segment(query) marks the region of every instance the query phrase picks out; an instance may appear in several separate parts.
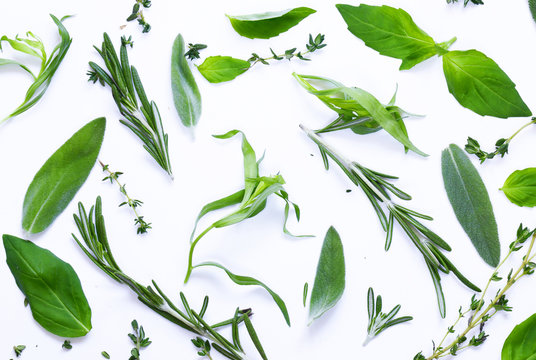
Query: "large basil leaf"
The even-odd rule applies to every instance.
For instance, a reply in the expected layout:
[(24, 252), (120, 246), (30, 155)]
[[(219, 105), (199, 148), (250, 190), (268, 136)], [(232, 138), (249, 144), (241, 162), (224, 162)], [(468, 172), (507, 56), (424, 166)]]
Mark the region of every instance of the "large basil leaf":
[(103, 139), (105, 128), (105, 118), (98, 118), (85, 125), (60, 147), (44, 164), (37, 173), (29, 186), (24, 199), (22, 225), (25, 230), (31, 233), (37, 233), (45, 230), (68, 205), (87, 178), (96, 161)]
[(31, 309), (34, 319), (49, 332), (62, 337), (78, 337), (86, 335), (91, 329), (91, 310), (82, 289), (79, 278), (71, 266), (57, 257), (52, 252), (41, 248), (31, 242), (9, 235), (3, 235), (3, 242), (6, 253), (6, 261), (15, 279), (17, 285), (26, 297)]
[(497, 266), (500, 260), (500, 246), (497, 225), (488, 193), (482, 180), (476, 169), (467, 156), (458, 146), (451, 144), (447, 149), (443, 150), (441, 161), (444, 185), (451, 205), (460, 224), (469, 237), (482, 259), (491, 266)]
[(274, 37), (286, 31), (295, 26), (305, 18), (310, 15), (316, 12), (315, 10), (305, 7), (296, 8), (282, 11), (269, 12), (258, 14), (254, 14), (238, 16), (233, 16), (227, 15), (233, 27), (237, 33), (245, 37), (252, 39), (258, 38), (263, 39)]
[(198, 69), (203, 76), (211, 83), (218, 83), (232, 80), (249, 69), (250, 63), (244, 60), (233, 58), (229, 56), (212, 56), (205, 59), (205, 60), (202, 64), (198, 66)]
[(536, 360), (536, 313), (524, 321), (516, 326), (515, 327), (507, 338), (503, 346), (501, 354), (501, 360)]
[(526, 168), (526, 169), (514, 171), (506, 180), (502, 188), (501, 189), (509, 200), (513, 203), (520, 206), (532, 207), (536, 206), (536, 168)]
[(443, 68), (449, 91), (461, 105), (481, 115), (488, 115), (502, 118), (531, 116), (531, 112), (518, 93), (514, 84), (503, 70), (491, 59), (484, 54), (476, 50), (451, 51), (443, 56)]

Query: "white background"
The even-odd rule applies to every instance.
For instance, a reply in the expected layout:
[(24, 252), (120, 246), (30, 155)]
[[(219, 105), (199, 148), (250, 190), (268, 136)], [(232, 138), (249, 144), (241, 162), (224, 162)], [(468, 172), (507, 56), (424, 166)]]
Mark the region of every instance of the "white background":
[[(384, 233), (366, 197), (334, 166), (326, 173), (314, 144), (298, 129), (300, 122), (317, 129), (334, 119), (334, 113), (300, 87), (291, 76), (292, 71), (330, 77), (350, 86), (359, 86), (387, 103), (398, 83), (398, 106), (427, 117), (406, 120), (411, 140), (430, 157), (404, 154), (400, 145), (384, 132), (360, 137), (348, 131), (324, 136), (348, 157), (374, 169), (400, 176), (396, 184), (415, 197), (407, 206), (435, 217), (430, 226), (454, 248), (448, 257), (476, 284), (483, 285), (492, 271), (477, 254), (455, 218), (444, 191), (440, 170), (440, 153), (450, 142), (463, 146), (468, 135), (479, 139), (484, 148), (491, 150), (496, 139), (508, 136), (529, 120), (484, 118), (461, 107), (447, 91), (439, 58), (433, 58), (408, 71), (398, 72), (400, 61), (379, 55), (348, 32), (332, 1), (157, 1), (144, 13), (153, 30), (145, 35), (134, 21), (121, 30), (134, 1), (5, 1), (0, 16), (0, 33), (10, 36), (30, 30), (42, 37), (50, 49), (58, 40), (57, 29), (48, 15), (76, 15), (64, 22), (74, 41), (45, 96), (35, 107), (0, 127), (0, 232), (31, 239), (71, 264), (78, 273), (93, 312), (93, 330), (84, 338), (72, 340), (73, 349), (67, 352), (60, 347), (64, 339), (49, 334), (34, 321), (6, 265), (4, 252), (0, 250), (0, 359), (14, 358), (12, 345), (25, 344), (24, 359), (99, 359), (101, 350), (107, 350), (113, 359), (128, 358), (130, 321), (136, 317), (154, 343), (141, 354), (143, 359), (196, 359), (190, 334), (161, 318), (139, 303), (129, 289), (110, 280), (86, 258), (69, 235), (76, 230), (72, 217), (79, 200), (89, 207), (98, 195), (102, 195), (111, 246), (122, 269), (144, 284), (154, 278), (174, 300), (184, 290), (193, 307), (199, 307), (205, 294), (211, 297), (207, 318), (211, 323), (231, 316), (236, 306), (254, 308), (254, 323), (270, 359), (410, 359), (420, 350), (429, 355), (432, 340), (438, 340), (455, 317), (459, 306), (466, 305), (473, 294), (452, 276), (442, 276), (448, 311), (445, 321), (439, 316), (432, 283), (422, 257), (397, 228), (390, 251), (383, 251)], [(507, 1), (487, 0), (484, 6), (447, 5), (444, 0), (371, 0), (369, 4), (401, 7), (410, 13), (417, 24), (439, 42), (458, 37), (451, 49), (463, 50), (476, 48), (495, 60), (516, 84), (528, 107), (536, 109), (535, 27), (525, 0)], [(190, 234), (197, 213), (205, 203), (237, 191), (243, 184), (240, 139), (218, 140), (210, 137), (236, 128), (245, 131), (258, 156), (267, 150), (260, 174), (283, 174), (290, 197), (302, 207), (302, 222), (291, 221), (288, 228), (296, 233), (316, 234), (316, 238), (296, 239), (282, 234), (283, 203), (274, 197), (260, 215), (236, 226), (214, 230), (199, 243), (194, 261), (219, 261), (238, 274), (253, 276), (265, 282), (287, 302), (293, 327), (289, 328), (269, 295), (260, 288), (236, 286), (217, 269), (198, 269), (187, 286), (183, 285)], [(35, 236), (24, 234), (21, 228), (22, 201), (27, 188), (37, 170), (58, 147), (89, 120), (102, 116), (107, 118), (106, 135), (99, 158), (120, 172), (130, 194), (145, 202), (141, 212), (154, 228), (143, 237), (136, 234), (130, 209), (116, 207), (123, 200), (116, 186), (100, 182), (103, 175), (97, 165), (71, 204), (45, 233)], [(120, 118), (109, 89), (86, 82), (87, 61), (102, 62), (92, 45), (100, 45), (105, 30), (118, 47), (120, 35), (134, 35), (134, 48), (129, 51), (131, 63), (137, 67), (150, 99), (158, 103), (170, 141), (169, 149), (175, 178), (172, 182), (142, 148), (137, 138), (118, 122)], [(226, 55), (247, 59), (252, 51), (268, 56), (270, 47), (277, 51), (304, 46), (309, 33), (325, 33), (327, 47), (311, 55), (312, 62), (284, 61), (267, 66), (258, 65), (230, 83), (211, 85), (194, 69), (203, 99), (203, 114), (194, 136), (182, 126), (173, 105), (169, 81), (171, 45), (179, 31), (188, 42), (209, 44), (201, 56)], [(498, 189), (513, 170), (534, 166), (534, 128), (529, 128), (516, 138), (506, 159), (495, 159), (481, 166), (472, 158), (488, 188), (497, 219), (503, 253), (513, 239), (519, 222), (535, 227), (533, 210), (520, 208), (510, 203)], [(307, 328), (307, 310), (301, 305), (303, 282), (312, 284), (322, 240), (329, 225), (334, 225), (343, 239), (346, 261), (346, 290), (338, 306)], [(238, 15), (290, 8), (307, 5), (318, 11), (290, 31), (270, 40), (250, 40), (235, 33), (224, 14)], [(490, 336), (486, 344), (464, 356), (499, 360), (503, 341), (514, 326), (533, 313), (534, 279), (523, 279), (508, 293), (514, 312), (497, 316), (485, 327)], [(413, 321), (388, 330), (364, 348), (360, 346), (366, 335), (366, 291), (370, 285), (383, 296), (385, 307), (402, 304), (400, 315), (414, 315)], [(28, 76), (12, 67), (0, 69), (0, 118), (18, 105), (29, 83)], [(226, 213), (225, 209), (201, 224), (201, 228)], [(248, 341), (248, 351), (252, 358), (258, 357)]]

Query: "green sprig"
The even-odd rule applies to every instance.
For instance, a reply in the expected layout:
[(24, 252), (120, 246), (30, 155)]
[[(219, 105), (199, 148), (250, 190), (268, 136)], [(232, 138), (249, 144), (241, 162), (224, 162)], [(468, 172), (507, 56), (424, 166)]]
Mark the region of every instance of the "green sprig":
[(296, 57), (297, 58), (304, 61), (310, 61), (310, 59), (305, 57), (306, 54), (312, 53), (328, 45), (324, 43), (325, 35), (319, 33), (314, 39), (310, 33), (309, 35), (309, 41), (306, 45), (306, 50), (302, 51), (296, 52), (297, 48), (292, 48), (287, 50), (282, 54), (278, 55), (270, 48), (272, 56), (268, 57), (260, 57), (257, 53), (252, 53), (251, 57), (248, 60), (252, 66), (260, 62), (265, 65), (269, 65), (269, 61), (272, 60), (280, 61), (281, 60), (290, 60)]
[(148, 33), (151, 29), (151, 25), (146, 22), (143, 12), (143, 8), (149, 8), (152, 4), (150, 0), (136, 0), (131, 13), (126, 20), (130, 22), (130, 21), (137, 20), (139, 25), (143, 28), (142, 33)]
[(202, 44), (195, 44), (189, 43), (188, 46), (189, 50), (183, 55), (189, 60), (193, 60), (201, 58), (200, 57), (200, 51), (206, 49), (208, 45)]
[(140, 360), (140, 353), (141, 349), (148, 347), (152, 342), (149, 338), (145, 336), (145, 331), (143, 326), (139, 326), (137, 320), (132, 320), (131, 324), (133, 332), (128, 334), (128, 336), (131, 340), (134, 345), (134, 348), (132, 348), (131, 353), (129, 360)]
[[(465, 8), (468, 4), (470, 2), (476, 5), (482, 5), (485, 3), (481, 0), (464, 0), (464, 6)], [(458, 2), (458, 0), (447, 0), (447, 3), (454, 3)]]

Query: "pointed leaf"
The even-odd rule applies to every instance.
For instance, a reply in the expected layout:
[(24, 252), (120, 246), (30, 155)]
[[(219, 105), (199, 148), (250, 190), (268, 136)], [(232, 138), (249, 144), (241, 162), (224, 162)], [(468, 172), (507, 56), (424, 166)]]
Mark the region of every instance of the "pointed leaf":
[(536, 360), (536, 313), (524, 321), (516, 326), (509, 335), (504, 343), (501, 354), (501, 360)]
[(514, 171), (506, 180), (502, 188), (501, 189), (509, 200), (513, 203), (519, 206), (533, 207), (536, 206), (536, 168), (526, 168), (526, 169)]
[(198, 69), (203, 76), (211, 83), (218, 83), (232, 80), (249, 69), (250, 63), (244, 60), (233, 58), (229, 56), (212, 56), (205, 59), (205, 60), (202, 64), (198, 66)]

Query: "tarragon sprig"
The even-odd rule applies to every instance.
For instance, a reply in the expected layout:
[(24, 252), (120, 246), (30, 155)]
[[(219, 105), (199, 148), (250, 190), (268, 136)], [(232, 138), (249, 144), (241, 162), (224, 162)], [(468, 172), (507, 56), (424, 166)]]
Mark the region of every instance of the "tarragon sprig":
[(272, 60), (280, 61), (281, 60), (290, 60), (295, 57), (301, 60), (306, 61), (310, 61), (310, 59), (304, 56), (308, 54), (314, 52), (328, 45), (324, 43), (325, 35), (319, 33), (314, 39), (310, 33), (309, 35), (309, 41), (306, 45), (306, 50), (301, 51), (297, 52), (297, 48), (292, 48), (287, 50), (282, 54), (277, 55), (271, 47), (270, 50), (272, 56), (264, 58), (253, 52), (251, 56), (248, 60), (252, 66), (258, 63), (261, 63), (265, 65), (269, 65), (269, 61)]

